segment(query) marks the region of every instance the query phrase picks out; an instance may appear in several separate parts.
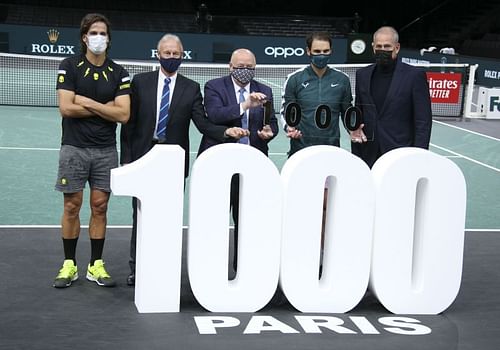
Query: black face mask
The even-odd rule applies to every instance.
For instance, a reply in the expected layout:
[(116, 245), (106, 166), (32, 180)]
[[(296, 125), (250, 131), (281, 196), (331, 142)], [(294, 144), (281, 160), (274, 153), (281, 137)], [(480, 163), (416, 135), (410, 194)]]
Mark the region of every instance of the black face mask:
[(381, 50), (375, 50), (374, 56), (376, 63), (382, 67), (389, 67), (395, 61), (392, 59), (392, 55), (393, 51)]
[(159, 57), (159, 62), (162, 67), (166, 72), (171, 73), (176, 72), (180, 65), (182, 61), (182, 58), (174, 58), (176, 57), (165, 58)]

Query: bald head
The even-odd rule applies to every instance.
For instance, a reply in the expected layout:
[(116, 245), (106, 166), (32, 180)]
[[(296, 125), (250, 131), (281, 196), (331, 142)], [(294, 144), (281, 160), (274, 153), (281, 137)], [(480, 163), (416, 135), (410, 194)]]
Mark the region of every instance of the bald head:
[(231, 56), (230, 65), (230, 70), (233, 70), (235, 68), (255, 68), (256, 62), (255, 56), (250, 50), (243, 48), (241, 48), (234, 51)]

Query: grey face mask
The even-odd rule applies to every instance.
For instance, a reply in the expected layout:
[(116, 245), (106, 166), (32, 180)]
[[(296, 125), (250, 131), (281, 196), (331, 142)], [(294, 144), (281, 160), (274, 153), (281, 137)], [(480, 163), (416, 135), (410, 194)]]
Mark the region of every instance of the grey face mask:
[(234, 68), (231, 72), (232, 77), (242, 84), (245, 85), (252, 81), (255, 76), (255, 68)]

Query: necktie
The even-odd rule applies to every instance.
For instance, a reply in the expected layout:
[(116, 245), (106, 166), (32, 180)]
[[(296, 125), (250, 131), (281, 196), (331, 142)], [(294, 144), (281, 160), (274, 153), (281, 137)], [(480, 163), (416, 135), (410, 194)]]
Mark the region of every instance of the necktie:
[[(242, 114), (241, 119), (241, 127), (244, 129), (248, 129), (248, 124), (247, 111), (246, 111)], [(244, 97), (245, 89), (243, 88), (242, 87), (239, 91), (239, 102), (241, 103), (245, 101), (245, 95)], [(238, 142), (240, 143), (247, 144), (249, 143), (248, 137), (246, 136), (241, 138), (240, 138)]]
[(156, 133), (159, 140), (164, 140), (166, 136), (166, 130), (168, 118), (169, 106), (169, 102), (170, 90), (169, 88), (170, 78), (165, 78), (164, 83), (160, 105), (159, 116), (158, 124)]

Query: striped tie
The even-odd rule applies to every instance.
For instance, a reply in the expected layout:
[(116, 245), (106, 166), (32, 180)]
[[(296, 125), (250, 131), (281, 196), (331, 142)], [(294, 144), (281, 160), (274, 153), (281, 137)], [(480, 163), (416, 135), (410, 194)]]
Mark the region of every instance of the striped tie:
[[(248, 112), (246, 111), (242, 114), (241, 119), (241, 127), (244, 129), (248, 129), (248, 120), (247, 116)], [(245, 89), (243, 88), (242, 87), (239, 91), (239, 102), (241, 103), (245, 101), (245, 95), (244, 97)], [(238, 142), (240, 143), (247, 144), (249, 143), (249, 140), (247, 136), (240, 138)]]
[(166, 135), (166, 130), (168, 118), (169, 104), (170, 89), (169, 88), (170, 78), (166, 77), (164, 81), (164, 86), (162, 92), (161, 102), (160, 104), (159, 117), (158, 124), (156, 133), (159, 140), (161, 141), (165, 139)]

